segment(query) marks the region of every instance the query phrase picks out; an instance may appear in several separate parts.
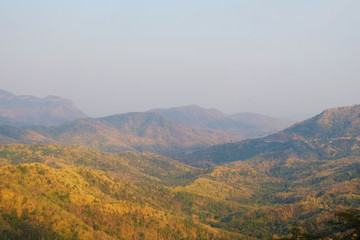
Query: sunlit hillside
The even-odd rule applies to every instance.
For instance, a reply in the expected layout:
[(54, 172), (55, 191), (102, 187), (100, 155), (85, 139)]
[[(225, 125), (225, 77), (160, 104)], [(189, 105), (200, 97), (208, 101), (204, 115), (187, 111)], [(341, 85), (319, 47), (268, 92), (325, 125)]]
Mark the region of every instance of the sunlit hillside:
[(65, 238), (82, 239), (157, 239), (269, 239), (273, 237), (289, 235), (292, 226), (300, 226), (310, 231), (313, 223), (323, 224), (332, 217), (334, 211), (349, 208), (358, 208), (360, 201), (360, 157), (353, 157), (330, 160), (307, 160), (296, 158), (289, 158), (282, 162), (270, 161), (260, 157), (205, 169), (191, 167), (165, 157), (150, 153), (141, 154), (130, 152), (115, 154), (105, 153), (81, 147), (54, 145), (22, 145), (13, 144), (0, 146), (1, 171), (0, 175), (1, 183), (0, 187), (1, 235), (6, 239), (30, 237), (34, 239), (61, 239)]

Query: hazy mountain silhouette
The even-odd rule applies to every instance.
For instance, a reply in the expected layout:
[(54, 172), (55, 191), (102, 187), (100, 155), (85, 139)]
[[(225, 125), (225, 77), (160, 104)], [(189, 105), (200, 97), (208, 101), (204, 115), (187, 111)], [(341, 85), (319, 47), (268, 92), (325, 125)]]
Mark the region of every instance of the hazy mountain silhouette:
[(25, 143), (37, 142), (38, 143), (50, 143), (73, 144), (86, 146), (100, 149), (105, 151), (114, 152), (129, 150), (145, 152), (144, 151), (160, 153), (169, 155), (190, 152), (203, 147), (232, 140), (230, 136), (223, 132), (210, 129), (204, 129), (193, 127), (178, 123), (171, 119), (156, 113), (149, 113), (130, 113), (114, 115), (108, 117), (95, 119), (80, 119), (55, 126), (37, 126), (20, 128), (5, 126), (0, 126), (0, 135), (3, 143), (10, 143), (14, 142)]
[(178, 122), (198, 127), (224, 131), (238, 140), (243, 139), (266, 136), (272, 133), (285, 129), (295, 123), (293, 120), (274, 118), (260, 114), (250, 113), (241, 113), (230, 115), (225, 114), (216, 109), (205, 109), (195, 105), (186, 106), (164, 109), (155, 109), (150, 112), (157, 112)]
[[(45, 143), (74, 144), (95, 148), (110, 152), (116, 152), (128, 150), (144, 152), (148, 151), (173, 156), (186, 154), (202, 148), (221, 143), (240, 140), (250, 137), (264, 136), (268, 131), (272, 133), (282, 126), (288, 126), (289, 121), (271, 118), (266, 116), (254, 114), (246, 114), (230, 116), (224, 114), (217, 110), (211, 109), (204, 109), (194, 105), (163, 110), (159, 109), (147, 112), (138, 112), (119, 114), (101, 118), (83, 118), (72, 121), (68, 119), (85, 116), (69, 101), (56, 97), (49, 97), (42, 99), (29, 96), (17, 96), (5, 91), (1, 91), (3, 116), (0, 128), (0, 142), (5, 143)], [(57, 122), (66, 122), (58, 125), (52, 125)]]
[(9, 92), (0, 89), (0, 124), (3, 125), (22, 126), (39, 125), (55, 125), (80, 118), (86, 117), (86, 115), (79, 110), (70, 100), (65, 99), (55, 96), (49, 96), (43, 99), (32, 96), (26, 95), (17, 96)]

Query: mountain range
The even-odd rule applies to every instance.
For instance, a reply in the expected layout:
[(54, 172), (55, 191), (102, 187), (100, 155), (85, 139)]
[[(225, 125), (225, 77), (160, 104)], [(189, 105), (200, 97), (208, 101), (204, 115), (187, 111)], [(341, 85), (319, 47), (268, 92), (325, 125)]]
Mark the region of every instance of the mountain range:
[[(82, 118), (52, 126), (0, 126), (0, 239), (220, 239), (357, 239), (356, 226), (349, 224), (344, 228), (338, 224), (342, 216), (348, 216), (345, 221), (358, 221), (360, 216), (355, 214), (360, 207), (360, 105), (329, 109), (309, 119), (267, 136), (262, 136), (267, 129), (274, 129), (279, 122), (268, 117), (251, 114), (227, 115), (213, 109), (203, 109), (197, 106), (189, 106), (167, 109), (155, 109), (148, 112), (119, 114), (101, 118)], [(241, 140), (247, 136), (258, 138)], [(328, 223), (337, 223), (333, 229)], [(167, 157), (155, 153), (165, 153)], [(170, 158), (173, 154), (177, 159)]]
[(156, 109), (149, 111), (159, 113), (176, 121), (177, 122), (192, 126), (222, 131), (237, 139), (241, 138), (243, 139), (261, 137), (266, 136), (272, 133), (277, 132), (295, 123), (293, 120), (278, 118), (273, 118), (265, 115), (252, 113), (240, 113), (229, 115), (223, 113), (216, 109), (205, 109), (195, 105), (186, 106), (164, 109)]
[(267, 135), (291, 125), (294, 121), (273, 118), (258, 114), (251, 114), (247, 113), (231, 115), (227, 115), (213, 109), (204, 109), (195, 105), (166, 109), (157, 109), (146, 112), (138, 112), (119, 114), (101, 118), (88, 118), (69, 101), (56, 97), (48, 97), (44, 99), (28, 96), (16, 96), (2, 90), (2, 102), (0, 102), (0, 113), (3, 117), (2, 125), (0, 125), (0, 142), (5, 143), (53, 143), (81, 145), (98, 149), (109, 152), (116, 152), (129, 150), (143, 152), (154, 152), (170, 156), (183, 155), (211, 145)]
[[(329, 109), (314, 117), (268, 137), (218, 145), (190, 154), (188, 159), (203, 161), (212, 166), (204, 168), (190, 166), (169, 158), (150, 153), (136, 153), (132, 152), (108, 153), (79, 146), (51, 144), (0, 144), (0, 235), (12, 239), (30, 238), (35, 239), (49, 238), (54, 239), (198, 239), (275, 239), (285, 236), (296, 240), (292, 227), (313, 234), (327, 228), (327, 221), (332, 220), (334, 211), (360, 207), (360, 154), (358, 150), (359, 104), (351, 107)], [(111, 118), (106, 120), (119, 127), (123, 125)], [(331, 239), (335, 238), (324, 236), (316, 239)], [(191, 165), (202, 165), (190, 161)]]

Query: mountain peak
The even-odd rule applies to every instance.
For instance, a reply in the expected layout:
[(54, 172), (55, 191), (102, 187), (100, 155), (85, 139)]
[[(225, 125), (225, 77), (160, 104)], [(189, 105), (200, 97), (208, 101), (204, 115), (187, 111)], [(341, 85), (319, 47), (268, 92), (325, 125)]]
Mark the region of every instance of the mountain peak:
[(226, 114), (224, 114), (220, 111), (218, 109), (212, 108), (205, 108), (198, 106), (200, 105), (193, 104), (191, 105), (186, 105), (178, 107), (165, 108), (156, 108), (149, 111), (150, 112), (157, 112), (161, 113), (168, 112), (177, 112), (196, 113), (201, 113), (214, 114), (223, 116)]
[(346, 120), (355, 120), (359, 118), (360, 110), (360, 105), (355, 105), (351, 106), (348, 106), (335, 108), (327, 109), (317, 116), (317, 122), (325, 126), (329, 126), (337, 121)]
[(50, 95), (46, 97), (42, 100), (56, 102), (61, 101), (65, 101), (63, 100), (68, 101), (69, 101), (71, 100), (64, 99), (60, 97), (52, 95)]
[(188, 105), (186, 106), (176, 107), (165, 109), (154, 109), (149, 112), (156, 112), (160, 114), (170, 118), (176, 121), (184, 124), (188, 124), (196, 126), (204, 126), (212, 122), (218, 121), (226, 117), (226, 115), (216, 109), (206, 109), (201, 107), (197, 105)]
[(16, 96), (12, 93), (1, 89), (0, 89), (0, 98), (8, 98)]
[(283, 159), (287, 157), (296, 157), (302, 159), (333, 159), (350, 156), (353, 154), (359, 155), (360, 137), (360, 105), (352, 105), (354, 106), (334, 108), (326, 110), (312, 118), (296, 124), (280, 132), (258, 139), (246, 140), (234, 143), (229, 143), (215, 146), (192, 154), (189, 158), (195, 165), (202, 161), (206, 161), (219, 164), (225, 161), (233, 161), (250, 159), (258, 155), (264, 157), (275, 159)]
[(213, 108), (204, 108), (200, 106), (195, 104), (190, 104), (192, 105), (186, 105), (178, 107), (176, 108), (180, 109), (189, 110), (206, 111), (212, 111), (221, 112), (217, 109)]
[(313, 139), (326, 140), (332, 138), (332, 139), (341, 137), (346, 138), (354, 138), (360, 136), (360, 105), (354, 105), (352, 106), (341, 107), (328, 109), (319, 114), (314, 117), (297, 124), (283, 131), (285, 132), (283, 133), (290, 134), (306, 139)]
[(44, 99), (30, 95), (23, 95), (17, 96), (4, 90), (0, 90), (0, 124), (15, 125), (17, 126), (22, 125), (54, 125), (68, 121), (86, 117), (80, 110), (76, 108), (72, 101), (55, 96), (49, 96)]

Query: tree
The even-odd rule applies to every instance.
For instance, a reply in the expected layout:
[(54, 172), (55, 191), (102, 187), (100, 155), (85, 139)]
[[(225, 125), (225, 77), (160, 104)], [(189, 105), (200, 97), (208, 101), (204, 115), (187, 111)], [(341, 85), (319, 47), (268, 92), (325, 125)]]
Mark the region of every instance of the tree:
[(328, 222), (331, 228), (331, 234), (333, 238), (334, 239), (349, 240), (356, 239), (360, 239), (360, 210), (358, 209), (348, 209), (344, 211), (335, 212), (335, 219)]
[(348, 209), (343, 211), (339, 211), (334, 214), (334, 218), (328, 221), (326, 229), (319, 230), (316, 228), (309, 233), (305, 232), (299, 227), (293, 227), (290, 232), (290, 237), (281, 238), (281, 240), (316, 240), (314, 239), (323, 240), (356, 240), (360, 239), (360, 209)]

